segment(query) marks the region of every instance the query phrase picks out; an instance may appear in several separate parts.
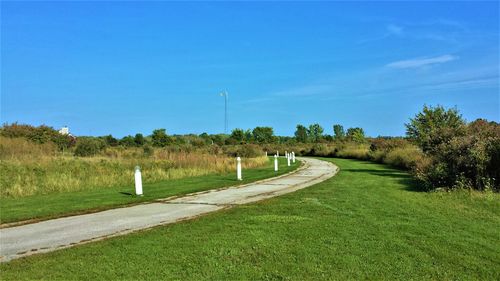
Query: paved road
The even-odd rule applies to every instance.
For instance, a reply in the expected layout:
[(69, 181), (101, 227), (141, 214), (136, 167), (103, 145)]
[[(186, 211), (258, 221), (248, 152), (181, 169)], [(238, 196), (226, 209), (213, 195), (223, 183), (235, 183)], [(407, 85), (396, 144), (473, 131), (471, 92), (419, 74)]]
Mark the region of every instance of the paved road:
[(17, 258), (38, 253), (42, 253), (132, 232), (138, 230), (188, 219), (201, 215), (237, 205), (258, 201), (298, 190), (323, 181), (335, 175), (338, 168), (331, 163), (315, 159), (301, 158), (305, 165), (300, 169), (293, 173), (283, 176), (245, 185), (223, 189), (196, 193), (172, 200), (158, 200), (153, 203), (142, 204), (130, 207), (120, 208), (89, 214), (62, 218), (13, 227), (0, 229), (0, 261), (4, 262)]

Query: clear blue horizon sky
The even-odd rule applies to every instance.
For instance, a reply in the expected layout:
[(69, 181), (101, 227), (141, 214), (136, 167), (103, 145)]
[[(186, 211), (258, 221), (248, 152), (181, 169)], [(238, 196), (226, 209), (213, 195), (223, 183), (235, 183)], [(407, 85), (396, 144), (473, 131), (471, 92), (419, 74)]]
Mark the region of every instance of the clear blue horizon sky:
[(119, 137), (137, 133), (150, 134), (154, 128), (166, 128), (169, 134), (200, 133), (221, 133), (224, 129), (224, 99), (218, 94), (225, 89), (229, 94), (229, 128), (252, 128), (256, 126), (272, 126), (278, 135), (293, 135), (297, 124), (320, 123), (328, 134), (332, 134), (332, 124), (364, 128), (368, 135), (405, 135), (404, 123), (418, 112), (424, 104), (457, 107), (469, 122), (479, 117), (499, 122), (499, 2), (354, 2), (258, 2), (254, 3), (220, 2), (15, 2), (1, 1), (1, 121), (25, 123), (36, 125), (44, 124), (58, 128), (67, 124), (75, 135), (101, 135), (112, 134)]

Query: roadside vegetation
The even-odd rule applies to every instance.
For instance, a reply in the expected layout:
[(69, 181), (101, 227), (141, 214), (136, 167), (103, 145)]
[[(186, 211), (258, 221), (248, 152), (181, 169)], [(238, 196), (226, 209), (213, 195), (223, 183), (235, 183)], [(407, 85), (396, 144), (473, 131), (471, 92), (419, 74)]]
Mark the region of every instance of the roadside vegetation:
[(161, 180), (150, 183), (143, 183), (144, 196), (135, 196), (134, 190), (133, 175), (129, 175), (129, 180), (122, 185), (113, 185), (105, 188), (101, 187), (92, 189), (87, 188), (80, 191), (73, 190), (69, 192), (57, 192), (18, 197), (10, 197), (4, 196), (0, 197), (0, 223), (16, 222), (29, 220), (33, 221), (44, 220), (64, 216), (95, 212), (118, 207), (148, 202), (173, 196), (179, 196), (190, 193), (244, 184), (284, 174), (292, 171), (300, 166), (299, 160), (288, 168), (285, 158), (279, 158), (279, 172), (274, 172), (274, 160), (264, 158), (264, 165), (254, 168), (245, 168), (242, 181), (236, 180), (234, 168), (230, 171), (219, 173), (210, 173), (206, 175), (191, 176), (174, 179)]
[(297, 125), (294, 137), (275, 136), (272, 127), (257, 127), (251, 130), (235, 129), (229, 134), (169, 135), (165, 129), (156, 129), (149, 135), (136, 134), (117, 139), (111, 135), (96, 137), (63, 135), (50, 127), (15, 124), (4, 124), (0, 131), (0, 168), (3, 172), (0, 182), (0, 196), (12, 198), (61, 192), (89, 190), (121, 186), (129, 183), (136, 165), (141, 166), (145, 183), (213, 174), (224, 174), (234, 169), (234, 157), (242, 156), (244, 168), (258, 168), (266, 164), (265, 151), (271, 156), (278, 150), (282, 156), (285, 151), (295, 151), (296, 155), (348, 158), (369, 160), (408, 170), (418, 181), (420, 190), (435, 190), (470, 189), (499, 192), (500, 188), (500, 124), (480, 119), (467, 123), (456, 109), (446, 109), (440, 106), (424, 106), (423, 110), (406, 123), (407, 133), (405, 137), (366, 137), (363, 128), (357, 127), (344, 129), (340, 124), (333, 125), (331, 136), (319, 124)]
[(0, 265), (3, 280), (141, 280), (145, 279), (164, 280), (345, 280), (379, 279), (416, 280), (500, 280), (500, 250), (498, 240), (500, 217), (499, 194), (465, 190), (448, 193), (415, 191), (418, 185), (407, 172), (366, 161), (324, 158), (340, 166), (341, 172), (329, 180), (299, 191), (253, 204), (244, 205), (191, 220), (49, 253), (19, 259)]
[[(154, 148), (146, 156), (141, 148), (110, 147), (93, 156), (81, 157), (60, 153), (49, 143), (41, 144), (35, 144), (20, 138), (12, 139), (1, 137), (1, 159), (0, 168), (3, 174), (1, 181), (0, 196), (5, 197), (20, 197), (55, 193), (98, 189), (128, 185), (133, 181), (134, 168), (137, 164), (141, 167), (144, 182), (149, 183), (212, 174), (225, 174), (235, 169), (235, 158), (222, 154), (212, 154), (202, 151), (172, 151)], [(262, 167), (268, 164), (268, 160), (261, 152), (261, 156), (250, 158), (243, 158), (243, 168), (248, 169)]]

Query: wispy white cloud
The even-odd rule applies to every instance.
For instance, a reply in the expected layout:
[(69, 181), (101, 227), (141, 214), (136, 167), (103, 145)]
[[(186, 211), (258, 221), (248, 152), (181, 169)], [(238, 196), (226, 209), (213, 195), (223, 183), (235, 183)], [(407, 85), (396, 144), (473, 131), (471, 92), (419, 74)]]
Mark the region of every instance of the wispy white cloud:
[[(424, 71), (394, 71), (388, 67), (370, 68), (355, 72), (333, 73), (318, 80), (314, 80), (297, 87), (294, 87), (277, 92), (268, 93), (269, 97), (278, 99), (288, 98), (302, 101), (337, 101), (358, 99), (363, 100), (382, 97), (397, 96), (403, 94), (407, 96), (423, 96), (454, 92), (489, 89), (498, 89), (500, 84), (498, 67), (487, 60), (486, 64), (478, 63), (462, 65), (458, 68), (448, 69), (429, 68)], [(425, 59), (426, 61), (417, 63), (412, 61), (412, 65), (427, 65), (451, 60), (457, 58), (449, 55), (450, 57), (443, 56)], [(410, 63), (406, 63), (405, 67), (409, 67)]]
[(419, 58), (406, 60), (396, 61), (388, 64), (385, 66), (392, 68), (397, 68), (401, 69), (410, 68), (416, 68), (437, 64), (453, 61), (458, 59), (458, 57), (457, 56), (449, 55), (442, 55), (442, 56), (426, 58)]
[[(419, 41), (421, 40), (432, 41), (438, 41), (453, 45), (463, 44), (464, 41), (471, 36), (469, 29), (465, 23), (460, 22), (448, 19), (432, 19), (424, 21), (406, 21), (391, 19), (372, 19), (375, 25), (380, 24), (379, 34), (372, 34), (368, 37), (360, 40), (359, 43), (362, 44), (389, 39), (403, 39)], [(473, 36), (477, 36), (483, 33), (483, 31), (474, 30)]]
[(386, 28), (388, 33), (393, 35), (397, 35), (398, 36), (403, 34), (403, 30), (404, 28), (402, 26), (393, 24), (388, 24)]

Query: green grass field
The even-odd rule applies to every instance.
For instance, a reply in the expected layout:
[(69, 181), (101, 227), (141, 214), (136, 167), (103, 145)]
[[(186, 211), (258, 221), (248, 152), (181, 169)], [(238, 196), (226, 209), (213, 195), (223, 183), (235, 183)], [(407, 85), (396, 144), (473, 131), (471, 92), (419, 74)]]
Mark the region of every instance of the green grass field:
[(133, 279), (180, 280), (347, 280), (371, 279), (428, 280), (500, 280), (500, 198), (498, 194), (470, 194), (466, 192), (436, 193), (415, 192), (412, 181), (408, 174), (382, 165), (354, 160), (332, 159), (342, 169), (338, 175), (324, 182), (288, 195), (207, 215), (196, 219), (46, 254), (16, 260), (0, 265), (2, 280), (44, 279), (49, 280), (129, 280)]
[(280, 170), (276, 173), (274, 169), (274, 163), (271, 159), (266, 167), (243, 170), (243, 181), (237, 181), (235, 173), (221, 175), (215, 174), (162, 181), (143, 185), (144, 196), (140, 197), (135, 196), (135, 191), (132, 178), (130, 186), (111, 187), (74, 192), (64, 192), (47, 195), (38, 195), (16, 198), (0, 198), (0, 223), (6, 223), (32, 219), (47, 219), (65, 215), (72, 215), (103, 210), (125, 205), (135, 204), (173, 196), (251, 182), (287, 173), (299, 167), (299, 161), (288, 168), (286, 164), (286, 159), (280, 157)]

